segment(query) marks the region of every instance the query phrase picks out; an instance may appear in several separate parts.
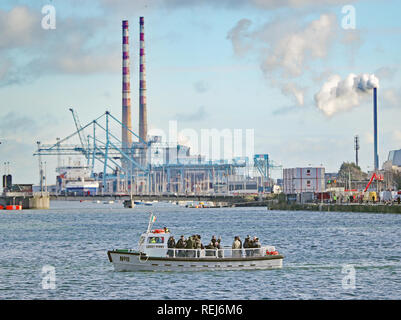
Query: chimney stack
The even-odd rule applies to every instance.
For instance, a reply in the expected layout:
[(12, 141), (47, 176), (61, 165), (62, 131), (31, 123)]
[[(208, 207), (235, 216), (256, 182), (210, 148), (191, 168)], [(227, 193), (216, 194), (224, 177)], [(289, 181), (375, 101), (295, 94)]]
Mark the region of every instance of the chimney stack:
[(374, 128), (374, 171), (376, 172), (379, 168), (378, 150), (377, 133), (377, 89), (378, 88), (374, 87), (373, 92), (373, 96), (374, 108), (373, 112)]
[(132, 134), (128, 130), (128, 129), (132, 131), (131, 110), (130, 85), (130, 69), (129, 46), (128, 21), (123, 19), (122, 24), (122, 122), (124, 126), (122, 128), (122, 145), (124, 153), (129, 153), (129, 149), (131, 148), (132, 144)]
[(140, 64), (139, 68), (140, 73), (139, 78), (139, 86), (140, 84), (139, 93), (139, 136), (145, 141), (147, 141), (147, 117), (146, 94), (146, 85), (145, 62), (145, 53), (144, 30), (144, 18), (140, 16)]

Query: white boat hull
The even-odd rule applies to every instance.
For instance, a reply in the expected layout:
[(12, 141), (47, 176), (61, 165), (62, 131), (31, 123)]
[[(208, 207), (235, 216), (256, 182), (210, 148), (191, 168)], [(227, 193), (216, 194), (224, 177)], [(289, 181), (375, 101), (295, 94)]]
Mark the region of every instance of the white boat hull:
[(148, 257), (131, 252), (108, 251), (109, 260), (113, 263), (115, 271), (190, 271), (235, 270), (246, 270), (273, 269), (282, 268), (283, 255), (277, 255), (247, 258), (216, 258), (212, 257), (202, 258), (180, 258)]

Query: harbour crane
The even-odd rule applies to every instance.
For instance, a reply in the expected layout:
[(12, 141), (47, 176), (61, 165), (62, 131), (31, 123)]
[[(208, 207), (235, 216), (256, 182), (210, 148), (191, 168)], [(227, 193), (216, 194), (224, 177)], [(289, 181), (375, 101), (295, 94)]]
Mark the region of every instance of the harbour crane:
[(86, 151), (89, 147), (89, 146), (85, 144), (83, 136), (83, 129), (80, 123), (77, 112), (72, 108), (69, 108), (69, 111), (71, 111), (73, 118), (77, 131), (82, 148), (82, 153), (86, 156), (84, 157), (88, 158), (88, 154)]

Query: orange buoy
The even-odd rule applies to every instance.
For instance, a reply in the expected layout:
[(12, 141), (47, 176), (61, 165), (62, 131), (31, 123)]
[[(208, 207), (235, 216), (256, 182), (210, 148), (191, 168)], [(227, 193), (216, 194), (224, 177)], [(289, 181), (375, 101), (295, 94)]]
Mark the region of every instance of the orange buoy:
[(22, 210), (22, 206), (20, 205), (7, 205), (5, 209), (8, 210)]

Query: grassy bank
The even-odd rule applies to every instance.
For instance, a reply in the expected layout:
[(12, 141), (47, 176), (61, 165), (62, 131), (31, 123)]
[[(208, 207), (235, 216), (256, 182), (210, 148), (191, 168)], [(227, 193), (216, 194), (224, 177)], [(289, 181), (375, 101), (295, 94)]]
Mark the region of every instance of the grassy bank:
[(378, 213), (401, 213), (401, 205), (394, 204), (392, 205), (384, 205), (352, 204), (348, 205), (336, 204), (322, 204), (324, 205), (316, 204), (298, 204), (276, 203), (271, 203), (267, 206), (269, 210), (274, 210), (303, 211), (325, 211), (348, 212), (355, 212)]

